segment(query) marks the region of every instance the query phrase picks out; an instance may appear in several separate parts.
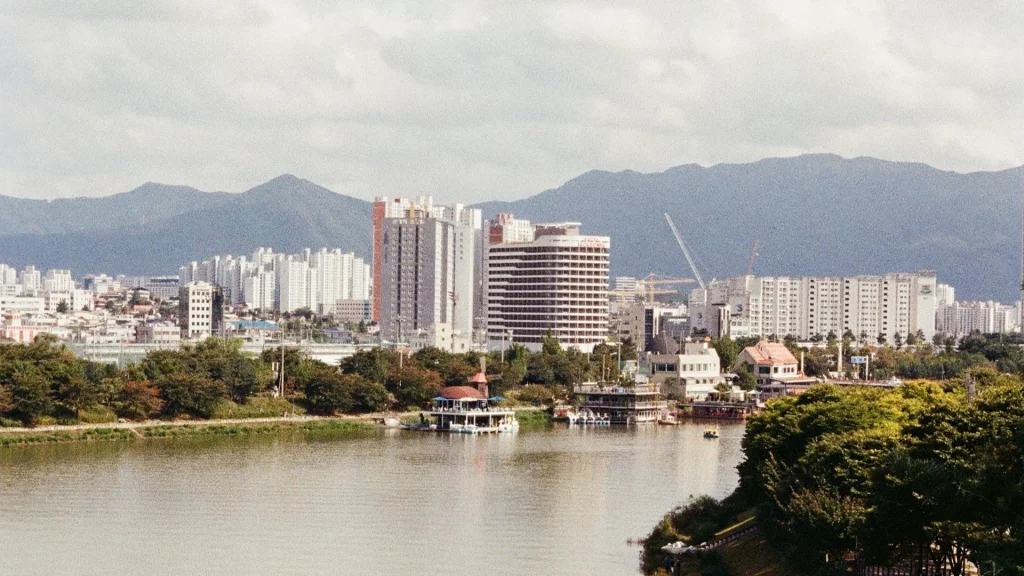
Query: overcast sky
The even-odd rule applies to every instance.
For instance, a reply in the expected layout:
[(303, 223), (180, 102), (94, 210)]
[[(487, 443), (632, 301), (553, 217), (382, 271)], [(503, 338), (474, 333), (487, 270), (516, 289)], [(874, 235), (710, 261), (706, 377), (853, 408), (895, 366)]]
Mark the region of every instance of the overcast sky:
[(589, 169), (658, 171), (684, 163), (746, 162), (769, 156), (824, 152), (918, 161), (957, 171), (1000, 169), (1024, 163), (1024, 1), (874, 2), (684, 0), (602, 3), (479, 2), (191, 1), (0, 0), (0, 194), (36, 198), (100, 195), (126, 191), (146, 181), (185, 184), (208, 190), (242, 191), (286, 171), (355, 197), (429, 193), (446, 200), (513, 199), (553, 187)]

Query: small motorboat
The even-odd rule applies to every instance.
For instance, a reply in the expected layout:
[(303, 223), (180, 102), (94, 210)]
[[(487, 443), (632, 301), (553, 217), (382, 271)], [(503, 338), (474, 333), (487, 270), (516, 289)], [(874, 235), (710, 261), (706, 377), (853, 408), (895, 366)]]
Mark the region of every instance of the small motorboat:
[(717, 429), (711, 428), (705, 430), (703, 434), (704, 438), (708, 438), (713, 439), (719, 438), (719, 434)]
[(665, 411), (660, 414), (657, 421), (658, 425), (679, 425), (680, 422), (677, 419), (672, 413)]

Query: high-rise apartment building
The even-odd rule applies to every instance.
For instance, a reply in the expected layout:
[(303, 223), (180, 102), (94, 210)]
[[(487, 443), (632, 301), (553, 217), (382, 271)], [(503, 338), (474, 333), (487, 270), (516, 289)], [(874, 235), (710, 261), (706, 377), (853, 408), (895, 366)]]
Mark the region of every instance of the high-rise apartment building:
[[(384, 237), (384, 223), (385, 219), (406, 217), (408, 213), (412, 203), (409, 199), (399, 198), (377, 197), (374, 202), (372, 215), (373, 219), (372, 272), (372, 318), (379, 321), (381, 304), (381, 286), (383, 265)], [(426, 204), (426, 198), (420, 197), (421, 206)]]
[(452, 223), (428, 217), (417, 216), (412, 218), (394, 218), (385, 220), (381, 259), (380, 297), (379, 322), (383, 339), (394, 342), (406, 342), (411, 334), (442, 324), (451, 326), (453, 320), (455, 291), (454, 279), (455, 227)]
[(510, 215), (500, 215), (488, 225), (487, 265), (485, 279), (487, 314), (487, 337), (492, 343), (503, 342), (506, 338), (535, 350), (540, 348), (544, 337), (549, 334), (557, 339), (564, 348), (576, 347), (585, 352), (591, 351), (596, 344), (606, 340), (609, 324), (609, 303), (608, 298), (610, 238), (603, 236), (588, 236), (579, 234), (579, 223), (544, 224), (531, 227), (528, 221), (516, 220)]
[(309, 269), (307, 261), (303, 259), (301, 255), (292, 255), (284, 257), (278, 261), (276, 270), (277, 274), (278, 299), (276, 309), (282, 312), (293, 312), (299, 309), (308, 307), (309, 299), (308, 283), (309, 279)]
[(72, 278), (70, 270), (52, 269), (47, 272), (45, 277), (42, 281), (43, 290), (59, 292), (69, 292), (75, 288), (75, 283)]
[(330, 314), (340, 300), (369, 300), (369, 290), (367, 281), (369, 266), (360, 258), (351, 253), (342, 253), (340, 249), (303, 250), (300, 254), (287, 255), (274, 253), (271, 248), (259, 248), (249, 256), (216, 255), (200, 263), (192, 262), (179, 268), (179, 277), (183, 285), (193, 281), (206, 281), (219, 287), (228, 303), (235, 305), (244, 305), (254, 310), (293, 312), (302, 308), (308, 308), (318, 314)]
[(876, 339), (879, 333), (891, 342), (896, 334), (903, 336), (920, 331), (929, 339), (934, 335), (936, 306), (936, 278), (934, 272), (918, 272), (913, 274), (896, 273), (874, 276), (838, 277), (766, 277), (742, 276), (710, 283), (705, 291), (700, 289), (691, 292), (690, 310), (692, 328), (714, 335), (780, 337), (791, 335), (804, 339), (831, 333), (840, 336), (848, 331), (858, 338)]
[(450, 206), (434, 205), (431, 197), (422, 197), (417, 200), (378, 198), (374, 205), (373, 313), (380, 324), (382, 339), (394, 342), (412, 342), (411, 335), (433, 334), (442, 339), (430, 345), (450, 347), (457, 351), (467, 349), (472, 340), (475, 317), (481, 306), (477, 298), (481, 282), (480, 245), (482, 224), (480, 211), (457, 204)]
[(977, 302), (956, 302), (940, 304), (936, 316), (936, 331), (942, 334), (958, 337), (968, 335), (975, 331), (985, 334), (1001, 334), (1020, 330), (1017, 307), (992, 301)]
[(26, 267), (19, 275), (19, 283), (22, 285), (23, 293), (27, 295), (33, 295), (42, 288), (42, 279), (40, 271), (31, 265)]

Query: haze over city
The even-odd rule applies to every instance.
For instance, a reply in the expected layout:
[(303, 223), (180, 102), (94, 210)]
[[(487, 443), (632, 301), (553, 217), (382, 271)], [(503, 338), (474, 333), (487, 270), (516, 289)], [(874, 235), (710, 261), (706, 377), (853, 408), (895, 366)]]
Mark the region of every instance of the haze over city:
[(1024, 576), (1024, 2), (737, 0), (574, 2), (271, 0), (0, 0), (0, 572), (15, 574), (475, 574), (619, 576)]
[(1014, 2), (935, 3), (919, 2), (650, 2), (625, 6), (613, 3), (395, 2), (60, 2), (8, 1), (0, 5), (0, 135), (0, 195), (34, 198), (110, 195), (151, 181), (238, 192), (288, 171), (340, 192), (369, 200), (375, 194), (432, 194), (463, 202), (526, 197), (591, 169), (657, 171), (685, 163), (743, 162), (814, 151), (920, 162), (955, 171), (996, 170), (1024, 164), (1024, 100), (1024, 6)]

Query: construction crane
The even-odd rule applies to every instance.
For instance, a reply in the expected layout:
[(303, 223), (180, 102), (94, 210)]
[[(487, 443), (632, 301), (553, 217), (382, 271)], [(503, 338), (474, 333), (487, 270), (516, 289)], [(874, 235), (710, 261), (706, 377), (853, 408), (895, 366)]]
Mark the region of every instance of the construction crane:
[(755, 238), (748, 263), (747, 272), (748, 277), (753, 274), (754, 265), (757, 257), (758, 256), (759, 240)]
[(644, 290), (639, 287), (635, 290), (621, 289), (609, 291), (609, 295), (614, 298), (621, 304), (634, 303), (639, 296), (646, 296), (648, 303), (653, 303), (653, 299), (655, 295), (679, 294), (677, 290), (665, 289), (654, 290), (652, 286), (649, 290)]
[(665, 218), (695, 277), (697, 282), (701, 289), (706, 289), (706, 286), (696, 266), (693, 258), (674, 223), (668, 213), (664, 213)]
[(655, 286), (667, 286), (693, 283), (695, 280), (691, 278), (673, 278), (652, 273), (643, 279), (638, 280), (637, 285), (637, 292), (642, 292), (646, 294), (647, 304), (652, 306), (655, 294), (678, 293), (678, 290), (656, 290)]

